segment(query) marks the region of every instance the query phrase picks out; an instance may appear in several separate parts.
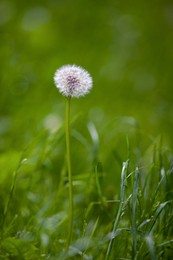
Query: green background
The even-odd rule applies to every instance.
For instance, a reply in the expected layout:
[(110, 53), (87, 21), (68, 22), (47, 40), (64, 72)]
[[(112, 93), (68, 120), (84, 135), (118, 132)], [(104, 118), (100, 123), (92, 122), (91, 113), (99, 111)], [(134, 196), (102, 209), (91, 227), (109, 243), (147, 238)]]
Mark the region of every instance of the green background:
[[(172, 135), (173, 121), (173, 100), (172, 89), (173, 75), (172, 71), (173, 51), (173, 6), (172, 1), (150, 1), (84, 0), (16, 1), (0, 1), (0, 33), (1, 37), (0, 46), (0, 85), (1, 89), (0, 100), (0, 148), (1, 152), (13, 150), (21, 151), (31, 143), (33, 138), (44, 129), (58, 128), (58, 124), (64, 121), (65, 99), (58, 93), (53, 81), (53, 75), (58, 68), (65, 64), (76, 64), (85, 68), (92, 75), (94, 83), (93, 89), (88, 96), (78, 99), (74, 99), (72, 103), (72, 115), (80, 113), (80, 117), (74, 128), (84, 129), (89, 121), (94, 123), (98, 131), (109, 123), (115, 121), (118, 127), (120, 123), (123, 128), (138, 127), (150, 140), (161, 134), (166, 142), (171, 145), (173, 141)], [(126, 123), (122, 125), (122, 120)]]
[[(90, 257), (85, 259), (105, 259), (108, 242), (113, 240), (113, 222), (118, 224), (115, 230), (117, 237), (111, 252), (112, 258), (129, 259), (139, 252), (139, 259), (145, 259), (150, 255), (171, 259), (172, 253), (172, 199), (173, 195), (172, 170), (173, 154), (171, 149), (173, 144), (172, 132), (173, 126), (173, 97), (172, 90), (173, 74), (172, 70), (173, 58), (173, 0), (128, 1), (116, 0), (48, 0), (10, 1), (0, 0), (0, 157), (0, 259), (64, 259), (62, 256), (68, 232), (68, 184), (66, 156), (65, 125), (65, 109), (66, 99), (58, 92), (53, 81), (54, 71), (66, 64), (75, 64), (83, 67), (92, 75), (94, 84), (93, 88), (87, 96), (71, 101), (71, 153), (74, 199), (74, 222), (72, 246), (68, 253), (75, 254), (76, 260), (85, 253)], [(123, 162), (129, 161), (127, 172), (121, 175)], [(136, 249), (132, 248), (137, 241)], [(139, 167), (139, 182), (137, 176)], [(77, 249), (76, 254), (72, 249)]]

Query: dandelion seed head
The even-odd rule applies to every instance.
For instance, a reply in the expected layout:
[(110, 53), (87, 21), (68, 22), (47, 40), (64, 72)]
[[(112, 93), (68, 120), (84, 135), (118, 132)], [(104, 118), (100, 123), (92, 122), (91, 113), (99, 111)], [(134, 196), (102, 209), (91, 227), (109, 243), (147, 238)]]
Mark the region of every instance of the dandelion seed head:
[(54, 77), (54, 81), (56, 86), (59, 90), (61, 94), (67, 97), (78, 97), (83, 96), (89, 92), (92, 87), (92, 83), (93, 85), (92, 79), (90, 75), (87, 71), (80, 67), (75, 65), (67, 65), (63, 66), (56, 71)]

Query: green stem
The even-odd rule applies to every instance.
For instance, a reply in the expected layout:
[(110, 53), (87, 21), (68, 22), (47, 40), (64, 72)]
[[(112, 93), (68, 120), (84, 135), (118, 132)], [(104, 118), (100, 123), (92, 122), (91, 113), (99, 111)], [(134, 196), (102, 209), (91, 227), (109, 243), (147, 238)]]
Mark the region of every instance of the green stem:
[(67, 240), (66, 249), (68, 250), (71, 240), (72, 235), (73, 221), (73, 197), (72, 180), (71, 164), (71, 160), (70, 143), (70, 104), (71, 98), (69, 97), (67, 98), (66, 107), (66, 141), (67, 159), (68, 174), (69, 190), (69, 225), (68, 236)]

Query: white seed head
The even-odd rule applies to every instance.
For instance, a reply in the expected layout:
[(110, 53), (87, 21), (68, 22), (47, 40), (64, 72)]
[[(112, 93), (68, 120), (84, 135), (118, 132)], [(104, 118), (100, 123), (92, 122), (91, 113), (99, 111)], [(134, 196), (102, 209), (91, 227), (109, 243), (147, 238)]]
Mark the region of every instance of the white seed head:
[(82, 68), (78, 66), (74, 65), (67, 65), (63, 66), (56, 71), (54, 77), (54, 81), (56, 86), (62, 94), (63, 95), (67, 97), (78, 97), (83, 96), (89, 92), (92, 87), (92, 79), (88, 72)]

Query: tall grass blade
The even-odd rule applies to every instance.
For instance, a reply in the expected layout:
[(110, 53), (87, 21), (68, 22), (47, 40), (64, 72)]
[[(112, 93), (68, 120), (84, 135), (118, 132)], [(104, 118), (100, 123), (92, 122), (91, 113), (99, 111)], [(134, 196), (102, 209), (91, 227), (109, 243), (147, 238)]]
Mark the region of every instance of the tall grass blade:
[(148, 230), (148, 233), (152, 232), (153, 229), (155, 224), (161, 213), (165, 208), (167, 205), (172, 204), (173, 204), (173, 200), (169, 201), (167, 201), (160, 204), (156, 210), (154, 215), (153, 217), (153, 221), (152, 219), (151, 224)]
[(101, 203), (103, 203), (103, 198), (102, 191), (99, 178), (98, 165), (98, 163), (95, 168), (96, 180), (96, 185), (98, 192), (98, 193)]
[[(119, 224), (121, 215), (124, 202), (125, 192), (126, 178), (126, 174), (129, 160), (127, 160), (127, 161), (123, 163), (123, 165), (121, 175), (121, 181), (120, 198), (120, 202), (117, 214), (115, 218), (115, 219), (112, 231), (113, 235), (115, 233)], [(105, 260), (108, 260), (110, 256), (111, 251), (113, 243), (113, 239), (115, 238), (112, 238), (109, 242), (106, 254)]]
[(152, 200), (152, 204), (154, 204), (155, 201), (160, 188), (162, 184), (166, 178), (166, 176), (164, 168), (162, 168), (161, 171), (161, 177), (160, 181), (159, 181), (154, 193)]
[(85, 255), (88, 248), (91, 240), (92, 240), (94, 234), (97, 228), (99, 220), (99, 217), (97, 218), (91, 233), (89, 239), (88, 239), (86, 247), (83, 253), (83, 257)]
[(2, 228), (2, 233), (3, 235), (3, 231), (5, 224), (7, 216), (10, 206), (10, 205), (12, 201), (13, 196), (16, 184), (18, 174), (19, 168), (20, 170), (21, 165), (25, 163), (26, 159), (23, 159), (22, 161), (22, 157), (21, 155), (21, 160), (20, 160), (17, 168), (14, 172), (13, 175), (13, 179), (10, 190), (8, 198), (8, 200), (4, 209), (3, 215)]
[(13, 175), (13, 181), (11, 186), (8, 200), (4, 210), (4, 219), (5, 219), (10, 205), (13, 195), (16, 183), (17, 175), (17, 171), (15, 171)]
[(132, 259), (136, 259), (136, 239), (137, 235), (136, 224), (136, 207), (138, 191), (139, 172), (138, 168), (136, 168), (134, 182), (133, 194), (132, 201)]
[(153, 239), (151, 235), (149, 235), (145, 237), (146, 243), (148, 247), (151, 258), (151, 260), (157, 260), (158, 259), (155, 252), (155, 248)]
[(99, 136), (95, 126), (92, 122), (89, 122), (88, 125), (88, 129), (93, 142), (93, 158), (96, 159), (98, 155), (99, 145)]

